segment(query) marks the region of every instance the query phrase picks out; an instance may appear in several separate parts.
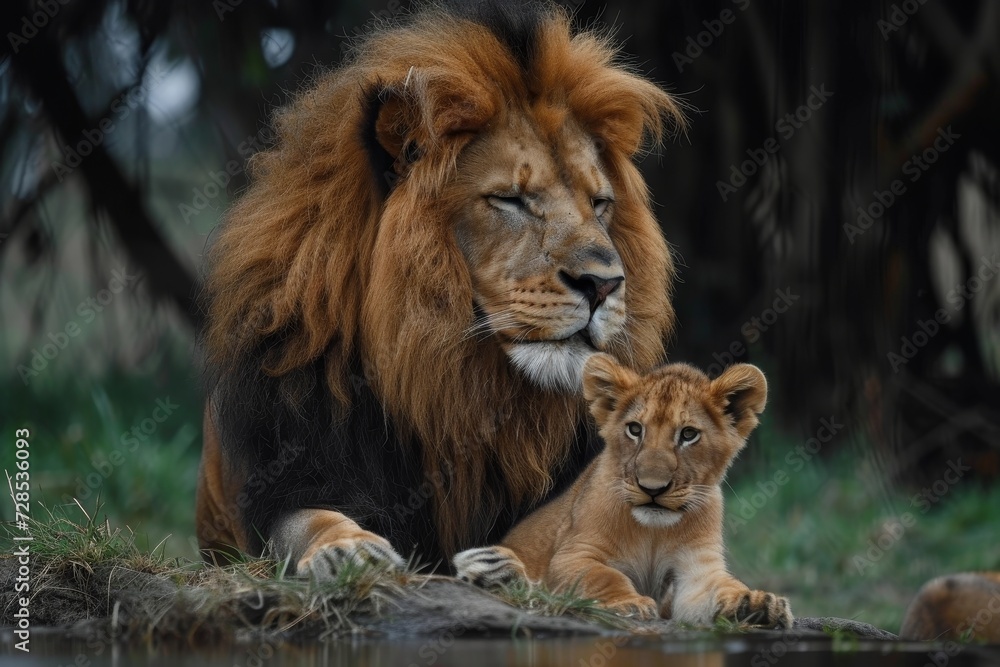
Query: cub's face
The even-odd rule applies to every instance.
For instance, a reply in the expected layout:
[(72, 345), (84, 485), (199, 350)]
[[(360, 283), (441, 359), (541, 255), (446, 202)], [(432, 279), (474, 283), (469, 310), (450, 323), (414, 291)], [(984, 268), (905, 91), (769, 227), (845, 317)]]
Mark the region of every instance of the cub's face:
[(715, 493), (732, 461), (757, 423), (766, 401), (766, 381), (760, 370), (748, 364), (730, 366), (717, 380), (711, 381), (700, 371), (686, 364), (670, 364), (641, 376), (619, 365), (608, 355), (595, 355), (586, 363), (583, 382), (586, 396), (608, 450), (617, 465), (618, 478), (614, 482), (616, 492), (632, 508), (631, 513), (636, 520), (647, 526), (668, 526), (679, 522), (686, 512), (697, 510)]
[(545, 131), (536, 117), (512, 109), (497, 125), (477, 138), (460, 156), (459, 178), (445, 195), (458, 200), (459, 213), (453, 233), (470, 271), (477, 317), (470, 334), (478, 336), (496, 335), (512, 363), (539, 386), (564, 391), (578, 391), (583, 364), (594, 351), (608, 350), (616, 337), (623, 335), (626, 322), (626, 275), (611, 235), (615, 214), (615, 193), (603, 167), (596, 143), (567, 115), (548, 120)]

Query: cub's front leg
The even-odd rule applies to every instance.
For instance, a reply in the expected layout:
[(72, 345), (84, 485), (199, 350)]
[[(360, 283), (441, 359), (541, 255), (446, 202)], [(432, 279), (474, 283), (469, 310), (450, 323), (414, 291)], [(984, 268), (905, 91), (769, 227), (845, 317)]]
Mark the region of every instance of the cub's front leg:
[(684, 622), (701, 625), (710, 625), (719, 617), (738, 623), (764, 627), (783, 628), (791, 627), (793, 619), (787, 599), (764, 591), (752, 590), (729, 573), (720, 557), (713, 555), (694, 556), (684, 560), (694, 564), (677, 573), (676, 591), (673, 599), (672, 618)]
[(733, 584), (716, 594), (717, 616), (731, 620), (737, 623), (772, 628), (790, 628), (793, 620), (788, 599), (769, 592), (751, 589), (733, 578)]
[(557, 553), (551, 561), (544, 583), (554, 590), (573, 589), (576, 595), (597, 600), (604, 606), (620, 614), (647, 620), (659, 617), (659, 604), (653, 598), (640, 594), (626, 575), (593, 556), (584, 555), (575, 549)]
[(502, 546), (492, 546), (470, 549), (460, 552), (453, 557), (452, 562), (458, 578), (482, 588), (493, 589), (515, 583), (531, 584), (523, 562), (513, 550)]

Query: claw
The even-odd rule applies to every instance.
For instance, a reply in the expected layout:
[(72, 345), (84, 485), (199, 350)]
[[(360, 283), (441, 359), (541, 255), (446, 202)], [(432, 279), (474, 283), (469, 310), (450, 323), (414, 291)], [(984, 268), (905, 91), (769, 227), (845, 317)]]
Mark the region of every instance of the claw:
[(361, 538), (349, 538), (340, 540), (323, 546), (298, 562), (297, 573), (311, 576), (318, 580), (334, 579), (349, 563), (354, 566), (363, 566), (368, 564), (392, 570), (401, 570), (406, 568), (406, 561), (387, 544)]

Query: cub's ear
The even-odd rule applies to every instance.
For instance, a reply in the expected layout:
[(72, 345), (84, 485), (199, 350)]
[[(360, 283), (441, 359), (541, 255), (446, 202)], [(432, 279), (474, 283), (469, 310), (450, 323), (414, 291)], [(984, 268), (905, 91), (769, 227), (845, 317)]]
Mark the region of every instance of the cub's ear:
[(763, 412), (767, 397), (767, 382), (762, 372), (753, 365), (741, 363), (730, 366), (719, 377), (712, 381), (710, 391), (713, 399), (733, 421), (735, 427), (741, 438), (746, 438), (759, 423), (757, 415)]
[(590, 406), (590, 411), (599, 425), (615, 410), (624, 393), (638, 382), (639, 378), (635, 372), (621, 365), (610, 355), (599, 353), (591, 356), (584, 366), (583, 385), (584, 395)]

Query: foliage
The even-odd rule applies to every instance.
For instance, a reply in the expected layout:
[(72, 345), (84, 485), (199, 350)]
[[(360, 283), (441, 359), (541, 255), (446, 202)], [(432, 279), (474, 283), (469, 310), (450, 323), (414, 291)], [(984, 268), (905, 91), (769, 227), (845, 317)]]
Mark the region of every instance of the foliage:
[[(906, 608), (922, 584), (943, 573), (1000, 568), (995, 529), (1000, 488), (971, 479), (961, 479), (924, 512), (924, 504), (916, 500), (923, 487), (910, 484), (887, 485), (865, 458), (866, 447), (858, 443), (827, 458), (815, 458), (799, 471), (792, 473), (784, 462), (785, 453), (797, 445), (786, 438), (776, 443), (762, 442), (757, 457), (735, 464), (726, 498), (728, 559), (735, 574), (750, 586), (778, 592), (790, 598), (793, 613), (802, 616), (834, 616), (869, 623), (896, 633)], [(763, 483), (784, 467), (790, 474), (786, 483), (741, 525), (741, 501), (751, 502)], [(909, 527), (903, 520), (908, 512), (913, 519)]]

